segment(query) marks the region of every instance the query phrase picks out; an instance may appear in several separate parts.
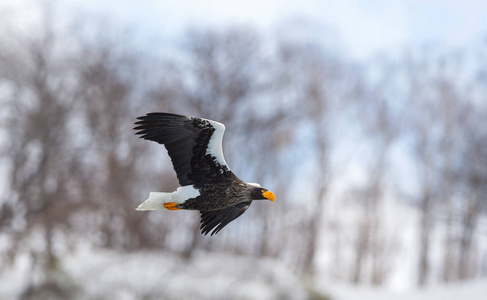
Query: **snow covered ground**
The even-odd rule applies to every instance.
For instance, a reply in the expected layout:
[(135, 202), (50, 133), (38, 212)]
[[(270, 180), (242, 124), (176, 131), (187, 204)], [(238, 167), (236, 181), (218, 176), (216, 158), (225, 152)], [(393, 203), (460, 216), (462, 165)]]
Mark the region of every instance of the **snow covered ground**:
[[(372, 299), (376, 300), (399, 299), (417, 300), (484, 299), (487, 294), (487, 279), (444, 286), (438, 286), (420, 290), (410, 290), (399, 293), (383, 288), (357, 287), (338, 283), (322, 282), (311, 287), (313, 298), (308, 285), (281, 262), (274, 260), (231, 255), (219, 253), (211, 254), (200, 254), (187, 260), (173, 254), (162, 252), (148, 252), (124, 253), (102, 250), (77, 251), (63, 259), (60, 285), (64, 292), (59, 299), (67, 296), (71, 299), (249, 299), (325, 299), (348, 300), (358, 299), (363, 300)], [(29, 281), (38, 286), (39, 276), (29, 276), (33, 272), (29, 267), (28, 256), (18, 262), (11, 271), (3, 270), (0, 276), (0, 299), (15, 299), (20, 297)], [(40, 299), (38, 290), (31, 299)], [(53, 299), (51, 294), (45, 299)]]
[[(65, 258), (62, 265), (63, 273), (61, 282), (71, 299), (250, 299), (307, 299), (307, 291), (300, 279), (281, 263), (273, 260), (239, 256), (232, 256), (220, 253), (214, 254), (201, 254), (187, 260), (175, 255), (163, 252), (139, 252), (131, 254), (99, 250), (78, 252)], [(0, 276), (0, 299), (12, 299), (19, 298), (31, 272), (24, 261), (11, 272), (3, 272)]]
[(340, 300), (387, 300), (391, 299), (398, 300), (456, 300), (460, 299), (477, 300), (487, 299), (487, 279), (468, 282), (451, 284), (426, 288), (422, 290), (417, 289), (403, 292), (395, 292), (381, 288), (361, 287), (357, 287), (339, 284), (327, 285), (320, 288), (330, 295), (331, 299)]

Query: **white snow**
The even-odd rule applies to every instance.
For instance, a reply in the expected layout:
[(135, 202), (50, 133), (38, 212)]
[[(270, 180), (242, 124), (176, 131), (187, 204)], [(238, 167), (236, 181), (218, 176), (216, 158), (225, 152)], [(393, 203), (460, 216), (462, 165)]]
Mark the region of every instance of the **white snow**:
[[(412, 289), (401, 292), (395, 292), (389, 289), (347, 285), (342, 283), (323, 281), (312, 284), (306, 283), (292, 272), (286, 265), (277, 260), (219, 253), (199, 253), (189, 259), (163, 251), (140, 251), (133, 253), (128, 253), (83, 247), (77, 247), (77, 250), (59, 260), (62, 271), (57, 277), (65, 279), (60, 282), (71, 289), (70, 299), (246, 299), (310, 299), (310, 289), (315, 295), (328, 296), (333, 300), (387, 300), (391, 299), (404, 300), (452, 300), (461, 299), (476, 300), (484, 299), (487, 294), (487, 279), (477, 280), (455, 284), (430, 287), (422, 290)], [(29, 276), (32, 272), (29, 255), (24, 255), (13, 267), (0, 273), (0, 299), (15, 299), (19, 298), (27, 283), (34, 278), (33, 284), (38, 283), (37, 276)]]
[[(224, 253), (206, 254), (201, 253), (190, 259), (184, 259), (180, 256), (165, 252), (149, 252), (123, 253), (98, 249), (85, 249), (71, 254), (63, 258), (61, 266), (64, 272), (64, 277), (69, 278), (69, 283), (75, 285), (77, 293), (70, 295), (70, 299), (258, 299), (306, 299), (306, 290), (299, 278), (295, 275), (280, 262), (269, 259), (259, 259), (254, 257), (229, 255)], [(20, 287), (28, 281), (26, 274), (30, 268), (26, 266), (11, 271), (0, 273), (0, 299), (14, 299), (19, 298), (21, 291)]]
[(486, 299), (487, 291), (487, 278), (480, 280), (475, 280), (466, 282), (447, 285), (442, 285), (434, 286), (423, 289), (413, 289), (401, 292), (394, 292), (389, 289), (368, 287), (363, 286), (359, 287), (341, 284), (324, 285), (321, 289), (330, 295), (332, 299), (337, 300), (388, 300), (392, 299), (397, 300), (456, 300), (460, 299), (477, 300), (481, 300)]

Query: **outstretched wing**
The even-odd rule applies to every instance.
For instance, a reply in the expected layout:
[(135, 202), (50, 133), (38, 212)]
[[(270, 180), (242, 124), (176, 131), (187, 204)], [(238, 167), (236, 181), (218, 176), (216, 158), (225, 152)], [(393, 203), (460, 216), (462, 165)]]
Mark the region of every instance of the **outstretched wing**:
[(193, 117), (167, 113), (150, 113), (145, 116), (139, 117), (134, 129), (139, 131), (137, 133), (143, 139), (154, 141), (160, 144), (164, 144), (170, 157), (179, 182), (181, 186), (192, 185), (198, 188), (202, 187), (204, 184), (212, 182), (217, 176), (229, 170), (223, 156), (222, 147), (222, 140), (225, 128), (223, 124), (214, 121)]
[(211, 235), (218, 233), (222, 229), (229, 223), (237, 218), (245, 212), (249, 207), (252, 201), (246, 201), (227, 208), (219, 210), (201, 212), (201, 225), (200, 229), (202, 234), (207, 235), (211, 231), (212, 231)]

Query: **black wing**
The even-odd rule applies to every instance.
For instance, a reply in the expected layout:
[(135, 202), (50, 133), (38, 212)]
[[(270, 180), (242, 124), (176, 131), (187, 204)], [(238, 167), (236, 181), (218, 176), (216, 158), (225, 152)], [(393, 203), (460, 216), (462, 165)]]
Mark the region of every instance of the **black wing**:
[(154, 141), (165, 145), (171, 160), (178, 179), (181, 186), (192, 185), (199, 188), (215, 179), (220, 174), (229, 170), (223, 157), (221, 146), (222, 139), (225, 128), (223, 124), (213, 121), (199, 118), (167, 113), (150, 113), (145, 116), (139, 117), (139, 121), (134, 124), (138, 125), (134, 128), (143, 139)]
[(211, 211), (207, 211), (201, 212), (201, 225), (200, 229), (202, 234), (207, 235), (211, 231), (212, 231), (211, 235), (218, 233), (222, 229), (229, 223), (237, 218), (245, 212), (249, 207), (252, 201), (246, 201), (238, 204), (224, 209)]

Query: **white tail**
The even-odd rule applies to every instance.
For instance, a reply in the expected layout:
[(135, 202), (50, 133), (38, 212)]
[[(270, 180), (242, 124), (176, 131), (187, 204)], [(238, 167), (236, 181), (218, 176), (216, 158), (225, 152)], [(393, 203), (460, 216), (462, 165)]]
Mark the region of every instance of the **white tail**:
[(151, 210), (162, 210), (166, 208), (162, 205), (165, 204), (163, 203), (170, 202), (172, 197), (173, 193), (154, 192), (150, 192), (149, 197), (148, 199), (147, 199), (136, 208), (136, 210), (142, 211)]
[(163, 204), (170, 202), (183, 203), (187, 200), (191, 198), (195, 198), (201, 194), (198, 189), (193, 188), (193, 186), (184, 186), (178, 188), (175, 192), (171, 193), (157, 192), (150, 192), (149, 197), (141, 204), (135, 209), (140, 211), (153, 210), (162, 210), (166, 209)]

